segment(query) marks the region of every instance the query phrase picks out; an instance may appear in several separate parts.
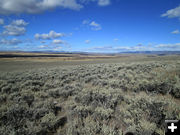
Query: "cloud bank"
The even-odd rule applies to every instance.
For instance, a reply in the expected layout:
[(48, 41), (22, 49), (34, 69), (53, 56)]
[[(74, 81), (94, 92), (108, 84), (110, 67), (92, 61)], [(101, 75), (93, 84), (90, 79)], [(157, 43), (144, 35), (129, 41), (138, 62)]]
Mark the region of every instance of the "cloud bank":
[(139, 45), (139, 44), (135, 46), (102, 46), (90, 48), (88, 48), (88, 50), (96, 52), (126, 52), (141, 51), (180, 51), (180, 43), (171, 43), (167, 44), (156, 44), (152, 46), (146, 45), (141, 45), (143, 44)]
[(65, 8), (75, 10), (79, 10), (85, 6), (82, 6), (86, 3), (93, 2), (98, 2), (96, 3), (100, 6), (106, 6), (110, 4), (110, 0), (1, 0), (0, 3), (0, 14), (4, 15), (13, 14), (20, 14), (22, 13), (35, 14), (43, 12), (47, 10), (51, 10), (57, 8)]

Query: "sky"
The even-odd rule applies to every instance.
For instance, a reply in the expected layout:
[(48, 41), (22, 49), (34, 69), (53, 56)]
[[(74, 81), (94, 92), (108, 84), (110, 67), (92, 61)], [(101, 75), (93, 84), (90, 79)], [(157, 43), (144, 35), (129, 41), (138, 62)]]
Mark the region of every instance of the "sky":
[(0, 51), (45, 51), (88, 52), (105, 52), (110, 53), (114, 52), (141, 51), (180, 51), (180, 0), (0, 0)]

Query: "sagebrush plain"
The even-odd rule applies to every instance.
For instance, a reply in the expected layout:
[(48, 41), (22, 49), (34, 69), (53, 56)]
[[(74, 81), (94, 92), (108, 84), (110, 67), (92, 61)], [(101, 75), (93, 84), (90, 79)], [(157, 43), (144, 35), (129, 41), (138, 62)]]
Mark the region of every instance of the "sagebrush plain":
[(180, 55), (165, 55), (161, 56), (157, 55), (132, 54), (114, 55), (95, 55), (91, 56), (71, 55), (59, 57), (42, 56), (38, 57), (13, 57), (0, 58), (0, 134), (3, 135), (87, 135), (124, 135), (130, 133), (137, 135), (164, 135), (165, 119), (180, 119)]

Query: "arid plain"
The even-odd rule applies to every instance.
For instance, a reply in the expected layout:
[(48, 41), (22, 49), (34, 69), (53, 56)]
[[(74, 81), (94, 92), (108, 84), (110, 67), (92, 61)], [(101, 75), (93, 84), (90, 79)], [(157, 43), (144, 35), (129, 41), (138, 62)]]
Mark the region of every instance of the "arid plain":
[(137, 135), (164, 135), (165, 129), (164, 119), (180, 119), (180, 55), (132, 54), (59, 54), (25, 53), (0, 53), (0, 106), (0, 135), (8, 135), (21, 134), (32, 135), (81, 135), (85, 134), (100, 135), (122, 135), (130, 133)]

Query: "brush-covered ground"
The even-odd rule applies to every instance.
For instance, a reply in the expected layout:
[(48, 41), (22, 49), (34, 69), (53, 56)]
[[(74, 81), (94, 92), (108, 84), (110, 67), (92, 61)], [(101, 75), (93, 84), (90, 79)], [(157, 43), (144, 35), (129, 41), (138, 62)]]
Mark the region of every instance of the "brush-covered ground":
[(71, 65), (38, 68), (29, 70), (6, 72), (0, 72), (0, 135), (123, 135), (130, 132), (135, 135), (164, 135), (165, 119), (180, 119), (180, 60), (178, 55), (176, 59), (156, 60), (139, 61), (119, 63), (110, 63)]

